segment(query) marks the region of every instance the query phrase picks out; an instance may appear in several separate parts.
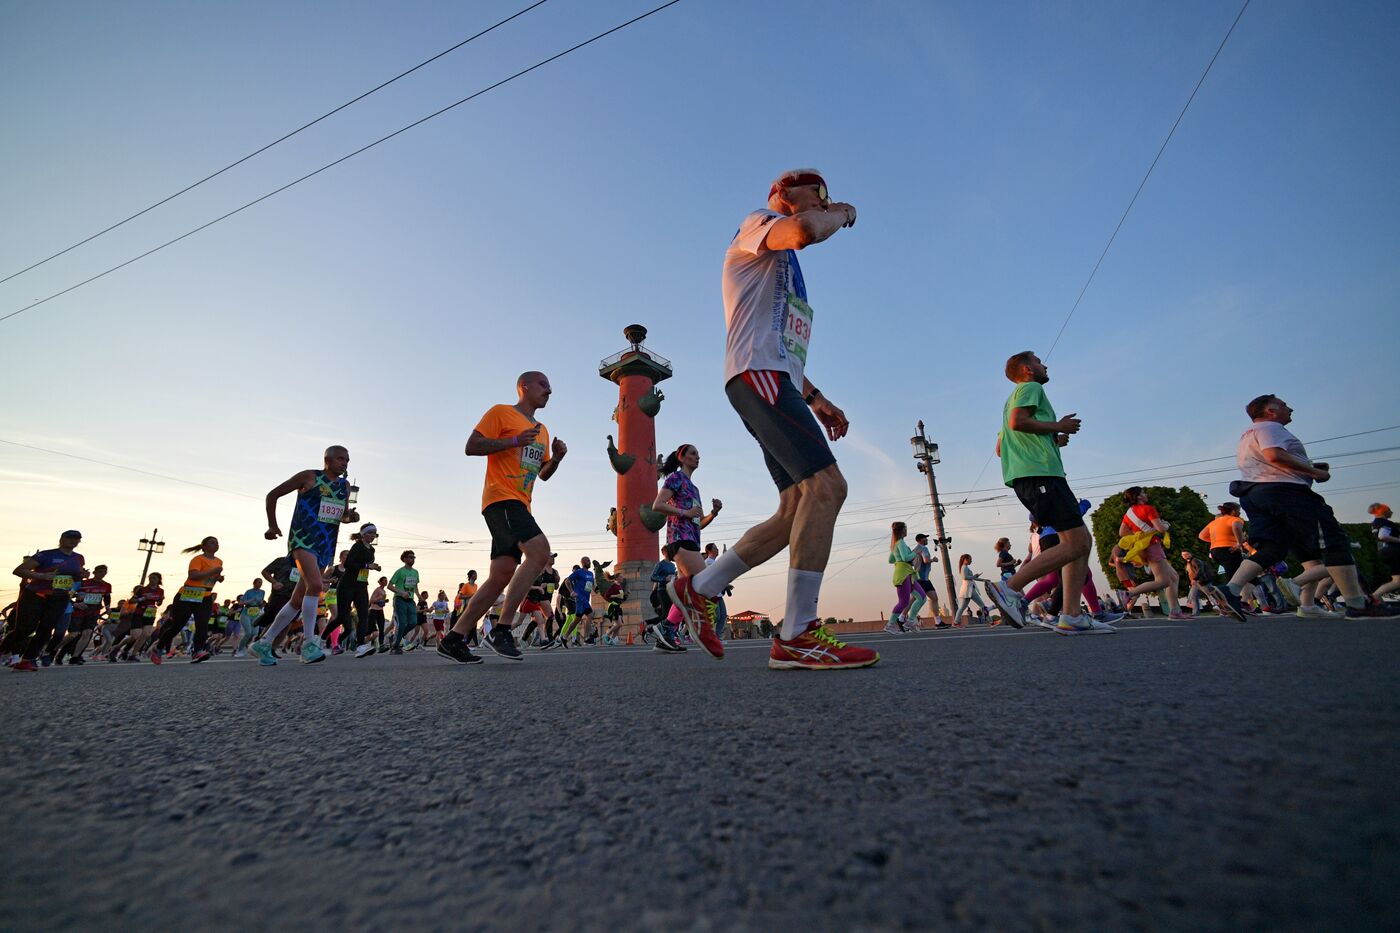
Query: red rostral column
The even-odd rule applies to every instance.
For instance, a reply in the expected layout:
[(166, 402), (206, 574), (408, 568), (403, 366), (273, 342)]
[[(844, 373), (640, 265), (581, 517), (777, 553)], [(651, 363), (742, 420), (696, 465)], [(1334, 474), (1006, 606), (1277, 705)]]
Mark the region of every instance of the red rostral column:
[[(629, 596), (623, 607), (626, 626), (631, 631), (645, 616), (651, 587), (650, 576), (659, 557), (658, 515), (650, 510), (658, 490), (655, 418), (663, 396), (654, 385), (672, 376), (671, 362), (643, 347), (647, 331), (643, 325), (633, 324), (623, 330), (630, 347), (601, 361), (599, 375), (619, 385), (619, 401), (613, 417), (618, 426), (618, 439), (608, 447), (610, 459), (617, 476), (617, 556), (614, 568), (623, 574)], [(648, 514), (644, 524), (643, 506)]]

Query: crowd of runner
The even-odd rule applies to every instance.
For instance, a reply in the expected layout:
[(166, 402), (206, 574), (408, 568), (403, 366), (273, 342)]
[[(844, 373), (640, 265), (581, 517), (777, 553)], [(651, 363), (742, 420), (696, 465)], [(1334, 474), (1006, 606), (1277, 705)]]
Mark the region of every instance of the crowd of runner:
[[(181, 653), (197, 664), (223, 649), (270, 667), (289, 654), (307, 665), (347, 651), (357, 658), (428, 647), (453, 663), (479, 663), (478, 648), (510, 661), (522, 661), (522, 650), (619, 643), (626, 581), (585, 555), (565, 575), (531, 511), (535, 483), (556, 473), (569, 449), (535, 417), (553, 394), (546, 374), (527, 370), (516, 379), (516, 402), (488, 408), (465, 443), (466, 456), (487, 458), (481, 514), (491, 539), (489, 569), (479, 584), (473, 571), (449, 601), (446, 590), (425, 590), (411, 550), (391, 575), (380, 575), (374, 525), (360, 522), (346, 477), (350, 452), (339, 444), (326, 449), (322, 466), (297, 472), (266, 494), (267, 540), (282, 537), (275, 510), (282, 497), (295, 494), (286, 554), (271, 562), (240, 596), (220, 599), (215, 588), (226, 579), (213, 535), (191, 547), (187, 575), (168, 600), (161, 573), (153, 573), (115, 604), (105, 565), (87, 569), (77, 530), (64, 531), (57, 546), (28, 556), (12, 571), (23, 583), (7, 620), (0, 655), (15, 672), (88, 660), (162, 662)], [(910, 548), (904, 523), (892, 526), (889, 557), (897, 599), (886, 632), (917, 631), (926, 603), (934, 625), (963, 626), (971, 614), (1019, 628), (1033, 622), (1062, 635), (1111, 634), (1124, 615), (1156, 595), (1171, 619), (1191, 619), (1207, 601), (1235, 620), (1291, 607), (1300, 617), (1371, 618), (1395, 613), (1382, 597), (1400, 590), (1400, 537), (1388, 506), (1376, 502), (1370, 510), (1387, 579), (1366, 593), (1347, 534), (1315, 486), (1331, 479), (1328, 464), (1310, 460), (1304, 446), (1287, 428), (1294, 411), (1276, 395), (1261, 395), (1244, 406), (1251, 423), (1239, 441), (1234, 498), (1197, 537), (1209, 547), (1209, 561), (1183, 550), (1190, 587), (1182, 608), (1179, 575), (1167, 557), (1171, 527), (1139, 487), (1128, 488), (1111, 562), (1119, 585), (1113, 600), (1099, 597), (1089, 570), (1092, 539), (1083, 517), (1091, 505), (1071, 491), (1059, 453), (1083, 427), (1075, 413), (1058, 418), (1045, 393), (1049, 367), (1025, 350), (1007, 359), (1003, 374), (1016, 386), (1005, 404), (996, 446), (1004, 481), (1029, 512), (1031, 536), (1025, 559), (1013, 558), (1008, 538), (997, 542), (994, 577), (979, 576), (970, 553), (959, 556), (957, 603), (945, 624), (929, 574), (934, 558), (922, 533)], [(767, 208), (746, 215), (726, 250), (721, 285), (726, 321), (724, 394), (759, 449), (778, 494), (778, 510), (724, 551), (702, 543), (702, 532), (723, 507), (716, 499), (707, 513), (693, 478), (701, 459), (695, 444), (682, 443), (663, 461), (664, 478), (652, 508), (666, 516), (665, 558), (656, 565), (645, 634), (657, 652), (682, 653), (691, 645), (717, 661), (725, 659), (725, 595), (743, 574), (788, 550), (786, 607), (767, 660), (773, 670), (864, 668), (880, 661), (878, 650), (838, 640), (816, 609), (847, 484), (830, 449), (850, 429), (846, 415), (813, 384), (806, 370), (814, 318), (797, 253), (856, 223), (856, 208), (830, 199), (824, 178), (812, 168), (783, 172), (770, 186)], [(337, 551), (341, 525), (359, 525), (348, 551)], [(1301, 563), (1301, 574), (1286, 576), (1289, 557)]]

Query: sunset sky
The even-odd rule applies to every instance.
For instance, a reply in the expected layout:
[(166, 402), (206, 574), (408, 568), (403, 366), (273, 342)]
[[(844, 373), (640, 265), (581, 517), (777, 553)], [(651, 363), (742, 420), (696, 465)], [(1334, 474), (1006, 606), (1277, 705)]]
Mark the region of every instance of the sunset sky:
[[(541, 418), (572, 450), (556, 477), (536, 487), (536, 516), (562, 558), (613, 556), (605, 522), (615, 487), (604, 449), (617, 389), (596, 374), (634, 320), (650, 328), (649, 346), (676, 364), (658, 422), (658, 447), (695, 443), (703, 458), (696, 485), (727, 507), (708, 537), (728, 544), (777, 502), (757, 449), (724, 399), (720, 264), (729, 238), (784, 168), (817, 166), (860, 221), (800, 256), (815, 315), (809, 377), (851, 417), (852, 433), (835, 448), (851, 488), (821, 602), (823, 614), (871, 618), (894, 602), (885, 548), (891, 520), (932, 531), (931, 511), (907, 441), (920, 418), (943, 450), (938, 482), (948, 494), (953, 547), (991, 574), (993, 540), (1005, 534), (1024, 552), (1025, 518), (989, 460), (1006, 395), (1005, 357), (1028, 347), (1045, 355), (1148, 166), (1239, 9), (1239, 2), (1000, 4), (686, 1), (477, 99), (133, 265), (0, 323), (0, 552), (13, 563), (76, 526), (90, 565), (105, 562), (123, 593), (141, 572), (137, 540), (158, 526), (168, 551), (152, 565), (172, 578), (184, 572), (178, 549), (217, 534), (234, 596), (283, 545), (263, 540), (262, 494), (338, 442), (350, 449), (362, 516), (381, 525), (380, 564), (411, 546), (433, 591), (486, 569), (487, 533), (478, 510), (484, 462), (462, 456), (465, 438), (488, 405), (513, 401), (516, 373), (541, 368), (556, 390)], [(1073, 486), (1096, 503), (1131, 483), (1187, 484), (1222, 502), (1248, 398), (1273, 391), (1296, 408), (1294, 431), (1306, 441), (1389, 428), (1312, 447), (1335, 468), (1326, 493), (1344, 521), (1364, 521), (1367, 502), (1400, 498), (1400, 418), (1387, 404), (1400, 342), (1400, 123), (1397, 3), (1318, 3), (1253, 2), (1204, 83), (1050, 359), (1050, 400), (1085, 423), (1064, 456)], [(0, 7), (0, 278), (9, 275), (153, 203), (524, 6), (526, 2), (205, 5), (13, 2)], [(0, 287), (0, 318), (99, 273), (661, 2), (554, 0), (184, 196)], [(783, 556), (740, 581), (730, 607), (782, 613)], [(0, 600), (13, 599), (18, 579), (4, 577)]]

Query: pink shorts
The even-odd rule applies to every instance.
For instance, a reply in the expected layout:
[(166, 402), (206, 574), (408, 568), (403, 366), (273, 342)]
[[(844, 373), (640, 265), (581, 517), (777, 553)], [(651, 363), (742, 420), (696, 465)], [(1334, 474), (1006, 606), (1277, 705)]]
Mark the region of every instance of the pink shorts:
[(1142, 553), (1142, 558), (1144, 562), (1149, 564), (1158, 561), (1164, 561), (1167, 559), (1160, 540), (1154, 540), (1150, 546)]

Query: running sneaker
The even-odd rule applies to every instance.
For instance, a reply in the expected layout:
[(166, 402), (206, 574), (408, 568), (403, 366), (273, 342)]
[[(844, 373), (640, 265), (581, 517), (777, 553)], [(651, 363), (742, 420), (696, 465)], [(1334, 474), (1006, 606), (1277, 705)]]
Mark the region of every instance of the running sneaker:
[(1394, 618), (1400, 614), (1395, 608), (1376, 604), (1370, 602), (1359, 608), (1347, 606), (1344, 613), (1344, 617), (1349, 620), (1356, 619)]
[(1105, 624), (1110, 624), (1115, 623), (1123, 619), (1125, 614), (1121, 612), (1106, 609), (1092, 615), (1095, 621)]
[(879, 653), (871, 649), (848, 645), (836, 639), (821, 624), (817, 624), (791, 640), (774, 637), (767, 666), (771, 669), (778, 670), (807, 669), (824, 670), (862, 668), (874, 665), (880, 658)]
[(1325, 609), (1317, 604), (1303, 606), (1299, 606), (1294, 613), (1296, 617), (1308, 619), (1341, 619), (1346, 617), (1345, 610), (1338, 610), (1334, 611)]
[(37, 672), (40, 668), (33, 660), (25, 659), (21, 659), (10, 665), (10, 669), (17, 672)]
[(1075, 635), (1102, 634), (1116, 633), (1117, 629), (1110, 625), (1095, 622), (1092, 617), (1087, 615), (1071, 616), (1061, 613), (1053, 630), (1058, 634), (1070, 636)]
[(708, 620), (697, 626), (694, 621), (688, 620), (688, 628), (693, 641), (709, 656), (716, 660), (723, 660), (725, 653), (724, 643), (717, 635), (714, 627)]
[(277, 659), (270, 645), (262, 641), (255, 641), (250, 644), (249, 649), (258, 659), (260, 666), (273, 666), (278, 663)]
[(70, 666), (81, 666), (85, 664), (86, 660), (80, 656), (75, 658), (71, 658), (68, 662)]
[(152, 663), (156, 665), (159, 665), (163, 663), (163, 659), (158, 648), (153, 648), (149, 654), (149, 658)]
[(465, 639), (455, 634), (449, 634), (439, 641), (436, 651), (439, 656), (457, 663), (480, 663), (483, 659), (473, 653), (467, 645)]
[(324, 650), (315, 639), (309, 639), (302, 647), (300, 654), (302, 664), (311, 664), (320, 662), (325, 660), (327, 656)]
[(39, 662), (41, 666), (47, 668), (53, 663), (54, 659), (53, 655), (46, 652), (40, 655)]
[(373, 655), (376, 651), (376, 645), (372, 642), (360, 645), (355, 651), (354, 657), (358, 659)]
[(650, 632), (655, 643), (653, 650), (665, 653), (683, 653), (688, 650), (679, 643), (674, 632), (669, 624), (663, 622), (659, 622), (650, 627)]
[(902, 634), (902, 630), (896, 625), (898, 624), (892, 618), (885, 626), (883, 630), (885, 634), (894, 635)]
[(1238, 621), (1246, 621), (1251, 614), (1245, 607), (1239, 596), (1232, 591), (1227, 586), (1217, 588), (1225, 609), (1225, 615)]
[(191, 663), (200, 663), (206, 660), (211, 656), (211, 652), (207, 650), (202, 650), (195, 653), (191, 658)]
[(493, 628), (489, 636), (484, 640), (488, 649), (498, 656), (506, 659), (518, 661), (522, 660), (522, 654), (516, 645), (514, 637), (509, 628), (504, 626), (498, 626)]
[(247, 658), (248, 654), (246, 650), (242, 648), (234, 650), (232, 657), (235, 659), (240, 659)]
[(392, 655), (400, 655), (404, 654), (403, 647), (395, 646), (390, 649), (389, 653)]
[(997, 606), (1004, 620), (1015, 628), (1022, 628), (1026, 625), (1021, 606), (1024, 597), (1002, 581), (985, 581), (984, 587), (987, 594)]
[(1177, 612), (1169, 613), (1167, 617), (1169, 620), (1178, 621), (1187, 621), (1192, 620), (1195, 616), (1184, 612), (1179, 611)]
[(709, 625), (712, 633), (717, 619), (717, 600), (699, 593), (694, 589), (691, 577), (676, 575), (667, 582), (667, 591), (673, 603), (681, 609), (693, 638), (699, 640), (696, 635), (699, 626)]

